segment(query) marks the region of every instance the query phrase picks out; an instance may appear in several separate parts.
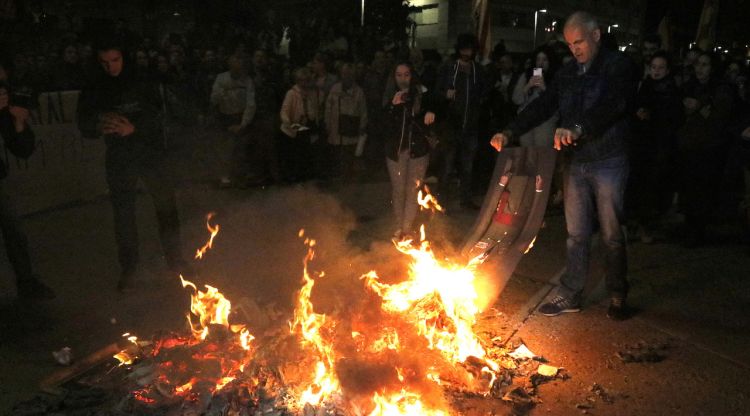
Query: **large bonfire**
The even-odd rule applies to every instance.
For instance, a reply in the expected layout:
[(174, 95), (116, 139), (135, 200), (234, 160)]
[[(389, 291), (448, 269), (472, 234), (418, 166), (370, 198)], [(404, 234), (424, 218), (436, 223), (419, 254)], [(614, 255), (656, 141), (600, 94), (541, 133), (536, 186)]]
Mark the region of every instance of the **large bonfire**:
[[(325, 279), (325, 273), (312, 271), (310, 267), (315, 258), (316, 241), (300, 231), (299, 236), (308, 249), (302, 267), (302, 286), (298, 291), (293, 315), (284, 328), (275, 328), (256, 335), (246, 324), (233, 322), (232, 305), (217, 288), (207, 285), (202, 289), (180, 276), (183, 287), (191, 291), (191, 305), (187, 320), (190, 330), (182, 334), (160, 335), (147, 342), (125, 333), (131, 345), (115, 356), (131, 384), (131, 407), (142, 409), (179, 409), (175, 414), (277, 415), (288, 414), (321, 415), (330, 414), (375, 415), (447, 415), (455, 413), (446, 392), (501, 398), (512, 391), (512, 370), (532, 356), (514, 357), (505, 350), (479, 338), (473, 330), (480, 312), (476, 273), (481, 258), (471, 259), (463, 264), (438, 258), (426, 239), (423, 225), (419, 237), (395, 242), (395, 247), (408, 263), (408, 274), (387, 283), (373, 270), (361, 276), (365, 297), (359, 312), (327, 315), (317, 312), (311, 298), (317, 280)], [(205, 257), (220, 229), (208, 216), (207, 226), (211, 236), (206, 245), (197, 251), (196, 258)], [(425, 209), (442, 210), (432, 195), (419, 193), (419, 203)]]

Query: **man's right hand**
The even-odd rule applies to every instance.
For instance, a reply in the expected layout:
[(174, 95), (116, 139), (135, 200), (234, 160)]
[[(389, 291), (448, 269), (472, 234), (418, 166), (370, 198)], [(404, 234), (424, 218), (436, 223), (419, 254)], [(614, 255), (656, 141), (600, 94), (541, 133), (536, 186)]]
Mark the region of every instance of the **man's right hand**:
[(497, 132), (492, 138), (489, 144), (499, 152), (509, 143), (510, 135), (508, 132)]

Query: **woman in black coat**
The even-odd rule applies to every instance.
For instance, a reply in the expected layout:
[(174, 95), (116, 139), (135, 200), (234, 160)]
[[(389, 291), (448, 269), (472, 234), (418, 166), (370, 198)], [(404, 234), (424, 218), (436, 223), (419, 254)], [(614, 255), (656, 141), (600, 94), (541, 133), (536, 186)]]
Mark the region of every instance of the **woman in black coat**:
[(392, 186), (392, 201), (397, 227), (394, 238), (400, 240), (414, 231), (412, 227), (418, 210), (417, 196), (419, 187), (423, 181), (428, 166), (431, 147), (425, 128), (435, 121), (435, 113), (429, 110), (430, 104), (426, 91), (416, 79), (416, 73), (411, 63), (405, 62), (396, 65), (393, 74), (396, 87), (395, 93), (388, 100), (385, 106), (385, 150), (387, 166)]

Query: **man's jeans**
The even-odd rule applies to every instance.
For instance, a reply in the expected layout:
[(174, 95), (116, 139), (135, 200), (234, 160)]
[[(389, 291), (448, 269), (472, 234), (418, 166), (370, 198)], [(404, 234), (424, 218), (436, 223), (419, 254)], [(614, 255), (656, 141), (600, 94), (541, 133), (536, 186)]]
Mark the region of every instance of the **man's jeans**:
[(622, 227), (624, 219), (624, 194), (629, 172), (629, 163), (626, 156), (619, 156), (614, 158), (593, 162), (571, 164), (565, 171), (565, 214), (568, 234), (567, 245), (567, 270), (563, 276), (558, 293), (566, 297), (579, 297), (585, 285), (589, 263), (591, 237), (595, 230), (597, 215), (605, 256), (605, 278), (607, 289), (611, 295), (625, 297), (628, 290), (628, 284), (626, 279), (627, 267), (625, 236)]

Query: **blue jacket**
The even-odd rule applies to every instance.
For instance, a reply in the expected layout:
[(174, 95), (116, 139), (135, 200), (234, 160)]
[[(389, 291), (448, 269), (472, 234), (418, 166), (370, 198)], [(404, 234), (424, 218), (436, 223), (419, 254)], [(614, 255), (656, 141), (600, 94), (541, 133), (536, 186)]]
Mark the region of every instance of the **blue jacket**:
[(598, 161), (626, 154), (627, 150), (627, 143), (631, 133), (630, 120), (637, 88), (637, 78), (634, 74), (632, 62), (625, 55), (602, 48), (584, 73), (579, 74), (579, 65), (574, 59), (558, 71), (553, 82), (542, 95), (523, 110), (507, 128), (516, 138), (550, 118), (555, 112), (560, 111), (560, 127), (573, 130), (577, 124), (582, 128), (582, 134), (576, 146), (570, 146), (571, 162), (576, 163)]

